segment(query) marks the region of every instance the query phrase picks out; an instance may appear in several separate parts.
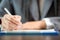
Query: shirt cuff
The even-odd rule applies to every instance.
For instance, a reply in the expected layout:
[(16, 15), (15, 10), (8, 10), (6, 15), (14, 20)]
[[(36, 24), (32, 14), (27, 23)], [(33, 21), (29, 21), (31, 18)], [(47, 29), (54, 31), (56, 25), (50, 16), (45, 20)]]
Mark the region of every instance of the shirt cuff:
[(45, 20), (46, 25), (46, 29), (50, 29), (54, 27), (55, 25), (51, 22), (50, 18), (45, 18), (41, 20)]

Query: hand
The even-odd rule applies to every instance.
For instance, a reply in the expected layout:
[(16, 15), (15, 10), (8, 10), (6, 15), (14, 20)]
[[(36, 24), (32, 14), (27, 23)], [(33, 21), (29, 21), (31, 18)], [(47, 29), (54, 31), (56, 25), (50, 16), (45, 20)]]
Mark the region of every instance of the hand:
[(39, 30), (46, 27), (45, 21), (43, 20), (41, 21), (37, 21), (31, 22), (27, 22), (23, 24), (23, 30)]
[(17, 30), (21, 30), (22, 26), (22, 23), (20, 22), (21, 18), (21, 16), (15, 15), (9, 15), (8, 14), (4, 15), (4, 17), (2, 19), (2, 27), (4, 31), (8, 31)]

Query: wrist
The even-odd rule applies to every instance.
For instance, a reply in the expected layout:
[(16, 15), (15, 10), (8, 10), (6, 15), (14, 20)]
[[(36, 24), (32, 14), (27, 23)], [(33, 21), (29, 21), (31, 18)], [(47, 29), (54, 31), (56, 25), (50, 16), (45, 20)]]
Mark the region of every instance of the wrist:
[(45, 20), (41, 20), (40, 23), (40, 28), (42, 29), (46, 29), (46, 25)]

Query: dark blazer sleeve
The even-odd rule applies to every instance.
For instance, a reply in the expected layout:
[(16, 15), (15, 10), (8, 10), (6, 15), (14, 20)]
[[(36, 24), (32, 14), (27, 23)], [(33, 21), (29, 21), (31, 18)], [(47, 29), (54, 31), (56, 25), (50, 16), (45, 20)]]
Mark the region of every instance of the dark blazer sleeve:
[(10, 1), (8, 0), (2, 0), (0, 4), (0, 16), (3, 16), (5, 13), (4, 8), (8, 8), (6, 9), (10, 10)]
[[(54, 24), (54, 27), (53, 27), (55, 30), (60, 31), (60, 17), (50, 17), (51, 22)], [(48, 28), (50, 28), (49, 26)]]

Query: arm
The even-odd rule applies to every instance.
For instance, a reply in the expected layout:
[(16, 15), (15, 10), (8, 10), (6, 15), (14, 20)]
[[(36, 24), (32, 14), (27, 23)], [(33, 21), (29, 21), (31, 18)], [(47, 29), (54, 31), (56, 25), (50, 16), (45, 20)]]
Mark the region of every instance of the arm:
[(36, 30), (45, 29), (46, 27), (45, 21), (43, 20), (39, 21), (33, 21), (27, 22), (23, 24), (23, 30)]
[[(45, 28), (45, 29), (50, 29), (53, 28), (59, 31), (60, 30), (60, 17), (51, 17), (51, 18), (46, 18), (40, 21), (30, 21), (30, 22), (26, 22), (26, 23), (22, 24), (22, 28), (23, 30), (39, 30)], [(14, 21), (12, 19), (15, 19), (12, 17), (12, 19), (11, 20), (9, 20), (11, 25), (12, 25), (12, 22), (13, 22), (13, 26), (17, 26), (15, 23), (19, 24), (20, 26), (21, 24), (19, 24), (18, 22)], [(7, 19), (4, 18), (4, 16), (2, 20), (3, 24), (6, 20), (8, 20), (9, 18), (7, 18), (7, 15), (5, 16)], [(5, 19), (5, 21), (3, 22), (4, 19)], [(9, 22), (6, 22), (6, 23), (9, 23)], [(6, 26), (6, 25), (3, 25), (3, 26)], [(10, 16), (11, 17), (11, 16)], [(11, 21), (12, 21), (12, 22)]]
[(31, 29), (33, 30), (36, 29), (34, 30), (38, 29), (36, 30), (40, 29), (38, 30), (45, 28), (46, 29), (50, 29), (54, 28), (54, 29), (59, 31), (60, 29), (60, 17), (53, 17), (49, 18), (45, 18), (40, 21), (28, 22), (23, 24), (23, 28), (24, 27), (23, 29)]

